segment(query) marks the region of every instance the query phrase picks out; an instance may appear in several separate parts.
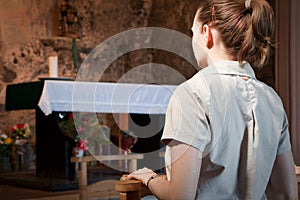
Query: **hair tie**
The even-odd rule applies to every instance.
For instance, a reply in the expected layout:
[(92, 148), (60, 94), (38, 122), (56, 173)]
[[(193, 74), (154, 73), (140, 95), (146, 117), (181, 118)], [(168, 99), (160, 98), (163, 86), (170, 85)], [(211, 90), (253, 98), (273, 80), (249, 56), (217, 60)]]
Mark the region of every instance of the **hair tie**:
[(246, 9), (250, 9), (251, 0), (246, 0), (245, 3), (245, 5)]

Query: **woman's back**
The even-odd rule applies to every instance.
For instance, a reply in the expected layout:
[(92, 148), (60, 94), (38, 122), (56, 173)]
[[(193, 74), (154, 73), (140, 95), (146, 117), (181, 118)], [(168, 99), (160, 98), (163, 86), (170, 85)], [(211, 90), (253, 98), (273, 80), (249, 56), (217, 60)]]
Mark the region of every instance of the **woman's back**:
[[(207, 117), (210, 129), (210, 142), (206, 145), (201, 170), (199, 189), (198, 191), (199, 199), (206, 199), (214, 196), (218, 199), (243, 199), (250, 197), (253, 199), (259, 199), (263, 198), (272, 170), (277, 154), (284, 153), (290, 149), (289, 136), (286, 118), (281, 101), (277, 94), (269, 87), (256, 79), (253, 71), (248, 63), (239, 64), (238, 62), (226, 61), (222, 61), (213, 66), (209, 67), (202, 70), (189, 81), (187, 83), (191, 90), (194, 91), (195, 99), (202, 99), (199, 102), (200, 108), (204, 110)], [(201, 101), (204, 99), (208, 101)]]

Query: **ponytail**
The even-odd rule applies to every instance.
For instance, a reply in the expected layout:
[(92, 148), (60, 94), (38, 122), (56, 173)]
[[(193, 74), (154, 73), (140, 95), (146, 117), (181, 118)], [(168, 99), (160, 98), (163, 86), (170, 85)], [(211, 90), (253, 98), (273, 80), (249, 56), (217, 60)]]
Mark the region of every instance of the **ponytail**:
[(210, 24), (219, 31), (222, 39), (227, 51), (226, 53), (232, 57), (232, 59), (237, 60), (240, 62), (245, 61), (249, 62), (254, 67), (263, 67), (267, 62), (271, 54), (273, 45), (272, 44), (271, 39), (273, 35), (275, 26), (274, 21), (274, 14), (272, 8), (266, 0), (203, 0), (199, 8), (198, 20), (203, 23)]
[(248, 26), (248, 30), (244, 34), (245, 39), (241, 47), (240, 51), (238, 55), (238, 60), (241, 61), (245, 60), (249, 62), (253, 66), (259, 67), (263, 67), (268, 60), (271, 53), (272, 53), (272, 49), (273, 45), (271, 39), (274, 33), (275, 26), (274, 23), (274, 16), (273, 11), (270, 5), (266, 1), (262, 0), (252, 0), (250, 6), (248, 9), (250, 13), (250, 19), (245, 20), (250, 20)]

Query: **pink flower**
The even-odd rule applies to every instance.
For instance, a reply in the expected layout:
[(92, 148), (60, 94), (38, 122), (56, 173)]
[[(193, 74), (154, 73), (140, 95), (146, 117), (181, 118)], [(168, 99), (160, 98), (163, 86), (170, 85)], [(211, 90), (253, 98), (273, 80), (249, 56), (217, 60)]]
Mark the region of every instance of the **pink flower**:
[(81, 139), (77, 142), (76, 147), (79, 149), (84, 150), (88, 150), (87, 143), (88, 145), (88, 141), (85, 139)]

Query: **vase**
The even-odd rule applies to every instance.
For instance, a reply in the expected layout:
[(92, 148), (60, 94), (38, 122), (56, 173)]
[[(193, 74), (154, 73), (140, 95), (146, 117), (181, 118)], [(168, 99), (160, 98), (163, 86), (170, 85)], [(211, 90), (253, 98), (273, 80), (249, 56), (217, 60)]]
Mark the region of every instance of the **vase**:
[(83, 149), (79, 149), (75, 147), (73, 149), (73, 155), (76, 157), (83, 157), (84, 153), (84, 150)]
[(23, 170), (24, 156), (23, 157), (24, 153), (24, 150), (22, 145), (16, 145), (15, 158), (14, 163), (15, 161), (15, 167), (14, 167), (16, 171), (21, 171)]
[(16, 171), (25, 171), (34, 168), (34, 152), (32, 147), (30, 143), (27, 142), (20, 145), (15, 145), (14, 154), (14, 161), (15, 167), (14, 167)]

